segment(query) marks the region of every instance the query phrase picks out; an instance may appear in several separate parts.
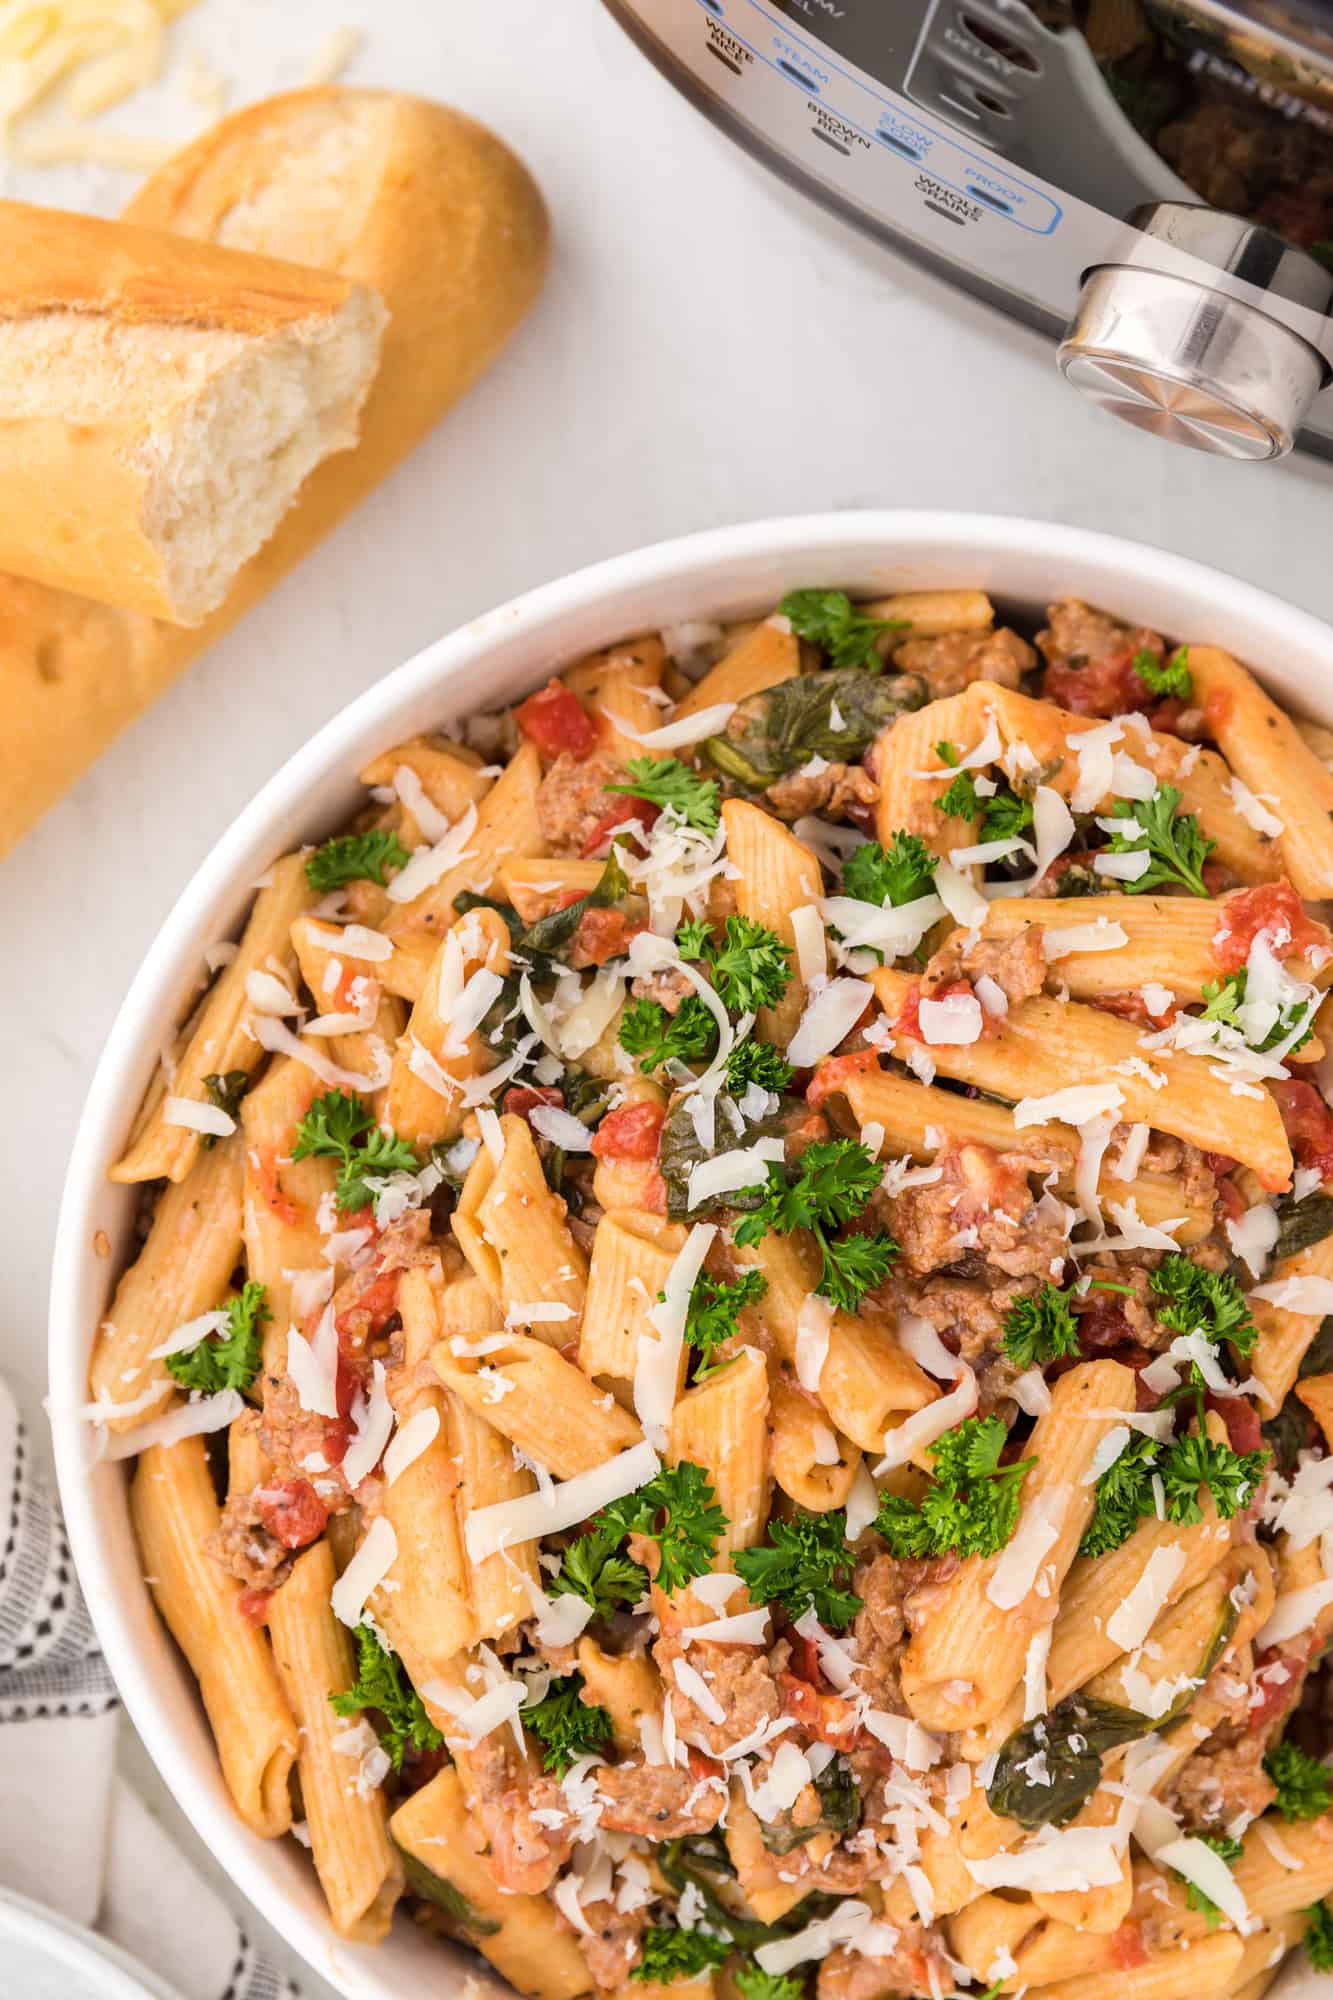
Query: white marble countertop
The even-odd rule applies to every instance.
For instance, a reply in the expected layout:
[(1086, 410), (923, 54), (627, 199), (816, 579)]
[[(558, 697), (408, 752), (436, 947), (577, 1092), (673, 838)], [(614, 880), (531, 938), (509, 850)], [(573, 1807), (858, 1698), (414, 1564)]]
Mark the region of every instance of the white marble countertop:
[[(1333, 618), (1333, 576), (1327, 554), (1333, 469), (1299, 457), (1265, 469), (1231, 466), (1142, 438), (1086, 407), (1059, 381), (1048, 345), (906, 265), (869, 249), (749, 164), (670, 92), (592, 0), (560, 8), (545, 0), (339, 0), (336, 9), (313, 1), (205, 0), (174, 32), (238, 82), (237, 101), (295, 81), (329, 28), (359, 21), (368, 32), (347, 80), (419, 89), (491, 122), (528, 159), (551, 203), (557, 250), (545, 299), (486, 382), (328, 544), (125, 735), (0, 870), (0, 930), (16, 946), (0, 1001), (7, 1131), (0, 1185), (7, 1237), (0, 1359), (30, 1417), (40, 1421), (48, 1264), (62, 1174), (82, 1098), (113, 1012), (160, 919), (219, 832), (281, 759), (351, 696), (437, 635), (522, 589), (619, 550), (700, 527), (766, 515), (871, 505), (980, 508), (1115, 530), (1212, 562)], [(121, 176), (11, 175), (8, 193), (113, 208), (130, 186)], [(133, 1763), (155, 1803), (172, 1812), (138, 1750)], [(199, 122), (177, 90), (173, 115), (184, 137)]]

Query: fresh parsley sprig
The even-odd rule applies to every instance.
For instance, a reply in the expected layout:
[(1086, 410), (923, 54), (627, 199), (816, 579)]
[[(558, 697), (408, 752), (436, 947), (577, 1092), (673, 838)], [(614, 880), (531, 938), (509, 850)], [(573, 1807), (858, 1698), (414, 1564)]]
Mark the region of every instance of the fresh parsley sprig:
[(1076, 1356), (1080, 1353), (1077, 1319), (1072, 1309), (1072, 1292), (1061, 1291), (1046, 1281), (1037, 1293), (1019, 1298), (1007, 1311), (1003, 1320), (1004, 1347), (1009, 1359), (1021, 1370), (1044, 1366), (1055, 1360)]
[(1264, 1772), (1278, 1789), (1274, 1807), (1287, 1822), (1315, 1819), (1328, 1811), (1333, 1800), (1333, 1773), (1318, 1759), (1301, 1750), (1295, 1743), (1284, 1741), (1274, 1746), (1263, 1759)]
[(551, 1595), (577, 1594), (602, 1613), (618, 1603), (636, 1603), (650, 1581), (644, 1568), (619, 1552), (625, 1537), (632, 1532), (656, 1541), (660, 1558), (655, 1581), (668, 1595), (709, 1570), (716, 1543), (728, 1524), (703, 1467), (684, 1459), (659, 1471), (649, 1483), (601, 1510), (589, 1532), (571, 1544), (550, 1587)]
[[(752, 1959), (734, 1971), (733, 1984), (743, 2000), (805, 2000), (806, 1986), (802, 1980), (794, 1976), (767, 1973)], [(1309, 1944), (1309, 1936), (1307, 1932), (1307, 1949)]]
[(1314, 1970), (1324, 1972), (1333, 1971), (1333, 1904), (1324, 1899), (1303, 1913), (1309, 1918), (1303, 1941)]
[(652, 1925), (643, 1932), (640, 1960), (629, 1977), (638, 1982), (668, 1983), (694, 1977), (724, 1963), (732, 1948), (730, 1940), (697, 1929)]
[(316, 1099), (298, 1125), (292, 1160), (308, 1157), (331, 1157), (341, 1162), (334, 1192), (339, 1211), (355, 1211), (368, 1205), (374, 1192), (367, 1182), (399, 1171), (416, 1172), (418, 1164), (414, 1150), (407, 1142), (377, 1126), (372, 1111), (357, 1094), (333, 1089)]
[(326, 893), (359, 879), (370, 880), (382, 887), (387, 885), (386, 869), (400, 870), (410, 859), (409, 853), (395, 832), (385, 829), (373, 829), (362, 833), (337, 836), (316, 849), (305, 861), (305, 874), (309, 887), (317, 893)]
[(845, 592), (805, 589), (788, 593), (780, 603), (779, 612), (789, 620), (796, 635), (821, 649), (835, 668), (862, 667), (877, 673), (882, 664), (876, 641), (881, 633), (909, 630), (907, 621), (874, 619), (858, 611)]
[(794, 1621), (812, 1609), (822, 1625), (833, 1631), (845, 1629), (862, 1607), (862, 1600), (848, 1587), (855, 1558), (846, 1541), (846, 1517), (843, 1509), (817, 1515), (801, 1514), (789, 1520), (770, 1519), (767, 1544), (736, 1552), (732, 1561), (755, 1602), (780, 1604)]
[(758, 1271), (748, 1270), (734, 1283), (713, 1278), (709, 1273), (701, 1271), (694, 1284), (688, 1304), (684, 1339), (698, 1351), (699, 1361), (695, 1371), (695, 1381), (703, 1379), (720, 1365), (718, 1358), (719, 1350), (739, 1333), (739, 1312), (762, 1299), (768, 1290), (767, 1281)]
[(715, 943), (706, 955), (707, 973), (726, 1007), (733, 1013), (756, 1012), (761, 1008), (778, 1005), (792, 979), (791, 949), (775, 932), (753, 918), (735, 915), (727, 918), (721, 945)]
[(1187, 645), (1181, 645), (1168, 658), (1160, 658), (1147, 648), (1137, 650), (1131, 662), (1132, 670), (1150, 692), (1160, 697), (1190, 701), (1193, 695), (1193, 684), (1189, 666), (1189, 650)]
[[(989, 796), (979, 794), (972, 770), (961, 770), (936, 801), (937, 808), (947, 816), (973, 821), (979, 819), (981, 837), (987, 841), (1019, 837), (1033, 825), (1034, 813), (1032, 802), (1016, 792), (1006, 783), (1001, 783)], [(959, 762), (959, 752), (949, 741), (939, 741), (934, 748), (944, 764), (951, 767)]]
[(649, 756), (630, 760), (627, 767), (630, 783), (605, 786), (607, 792), (640, 798), (674, 813), (687, 825), (708, 836), (715, 835), (719, 825), (719, 786), (715, 780), (706, 778), (673, 756), (658, 758)]
[[(1245, 1035), (1239, 1012), (1246, 1002), (1248, 974), (1244, 967), (1220, 981), (1207, 982), (1201, 990), (1205, 1004), (1200, 1018), (1206, 1021), (1220, 1021)], [(1313, 1036), (1313, 1019), (1319, 1003), (1316, 998), (1281, 1010), (1273, 1025), (1261, 1039), (1248, 1045), (1262, 1052), (1274, 1048), (1288, 1036), (1304, 1015), (1303, 1030), (1288, 1052), (1292, 1053), (1306, 1044)]]
[(1228, 1341), (1243, 1358), (1250, 1355), (1258, 1335), (1250, 1313), (1246, 1299), (1235, 1279), (1226, 1273), (1205, 1270), (1183, 1253), (1169, 1253), (1148, 1280), (1156, 1299), (1155, 1314), (1170, 1331), (1186, 1335), (1199, 1330), (1213, 1346)]
[(1009, 1434), (1001, 1417), (971, 1418), (942, 1435), (932, 1449), (933, 1476), (919, 1502), (888, 1492), (882, 1493), (875, 1525), (896, 1557), (922, 1559), (951, 1553), (986, 1557), (998, 1553), (1010, 1540), (1017, 1524), (1022, 1483), (1036, 1459), (1025, 1459), (1003, 1467), (999, 1462)]
[(1119, 884), (1125, 893), (1136, 894), (1163, 887), (1182, 886), (1201, 898), (1210, 895), (1201, 871), (1216, 843), (1202, 834), (1196, 815), (1178, 812), (1182, 795), (1176, 787), (1163, 783), (1149, 800), (1114, 800), (1110, 816), (1125, 823), (1125, 830), (1113, 832), (1107, 853), (1116, 854), (1148, 854), (1151, 862), (1142, 875)]
[(552, 1681), (543, 1700), (521, 1712), (520, 1720), (544, 1744), (543, 1770), (562, 1778), (579, 1758), (598, 1749), (610, 1740), (612, 1733), (611, 1717), (604, 1707), (587, 1704), (581, 1699), (584, 1686), (582, 1674), (575, 1673)]
[(717, 1024), (711, 1011), (697, 994), (686, 994), (673, 1016), (661, 1003), (649, 999), (631, 1000), (623, 1011), (617, 1037), (620, 1046), (638, 1060), (641, 1070), (648, 1074), (668, 1061), (701, 1062), (711, 1057), (717, 1045)]
[(866, 1147), (848, 1138), (816, 1142), (807, 1147), (794, 1174), (785, 1164), (769, 1163), (767, 1184), (743, 1190), (757, 1204), (736, 1227), (735, 1241), (743, 1247), (759, 1243), (771, 1229), (785, 1235), (800, 1227), (812, 1232), (823, 1258), (819, 1291), (843, 1311), (855, 1312), (866, 1292), (882, 1281), (900, 1253), (898, 1244), (887, 1231), (834, 1239), (833, 1232), (862, 1213), (880, 1181), (880, 1168)]
[(855, 849), (846, 862), (842, 882), (842, 892), (850, 898), (880, 906), (900, 907), (931, 893), (938, 859), (919, 836), (898, 830), (886, 846), (872, 840)]
[(1203, 1519), (1198, 1488), (1208, 1489), (1220, 1519), (1231, 1519), (1249, 1502), (1269, 1460), (1266, 1452), (1237, 1453), (1227, 1444), (1202, 1434), (1181, 1436), (1166, 1444), (1137, 1432), (1097, 1483), (1094, 1510), (1080, 1546), (1079, 1555), (1094, 1557), (1109, 1553), (1126, 1541), (1141, 1519), (1157, 1513), (1153, 1476), (1161, 1477), (1165, 1518), (1177, 1525), (1189, 1525)]
[(262, 1365), (262, 1324), (272, 1318), (264, 1284), (251, 1279), (226, 1303), (227, 1325), (217, 1336), (206, 1336), (194, 1346), (168, 1355), (165, 1360), (170, 1374), (184, 1389), (212, 1395), (230, 1389), (245, 1392), (250, 1388)]
[(374, 1726), (396, 1772), (401, 1770), (407, 1748), (430, 1752), (443, 1747), (443, 1736), (430, 1720), (420, 1696), (407, 1678), (398, 1657), (384, 1648), (370, 1626), (362, 1624), (356, 1628), (357, 1676), (352, 1688), (329, 1697), (332, 1708), (346, 1718), (370, 1709), (380, 1719)]
[(727, 1092), (739, 1097), (752, 1082), (766, 1090), (780, 1094), (788, 1088), (795, 1074), (793, 1066), (771, 1045), (751, 1036), (734, 1044), (726, 1059), (725, 1074)]

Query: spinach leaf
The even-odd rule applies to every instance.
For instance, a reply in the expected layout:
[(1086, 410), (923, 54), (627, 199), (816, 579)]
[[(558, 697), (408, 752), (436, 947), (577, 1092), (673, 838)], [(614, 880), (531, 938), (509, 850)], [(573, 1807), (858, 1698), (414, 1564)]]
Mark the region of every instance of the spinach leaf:
[(473, 1939), (493, 1936), (503, 1928), (501, 1921), (483, 1913), (447, 1878), (438, 1874), (403, 1848), (398, 1847), (409, 1892), (432, 1902)]
[(838, 1755), (813, 1782), (823, 1807), (818, 1821), (802, 1827), (761, 1824), (761, 1836), (764, 1848), (780, 1856), (786, 1855), (821, 1832), (832, 1832), (840, 1838), (857, 1827), (861, 1817), (861, 1795), (847, 1758)]
[(679, 1893), (691, 1882), (702, 1897), (709, 1924), (729, 1936), (737, 1947), (751, 1953), (763, 1945), (794, 1934), (811, 1922), (828, 1916), (845, 1898), (818, 1892), (807, 1895), (777, 1922), (769, 1924), (739, 1914), (718, 1894), (714, 1884), (717, 1876), (734, 1877), (734, 1868), (721, 1845), (708, 1837), (696, 1840), (675, 1840), (661, 1846), (654, 1855), (665, 1879)]
[(746, 787), (759, 791), (817, 754), (835, 762), (858, 758), (883, 729), (905, 711), (921, 707), (928, 693), (920, 676), (906, 674), (879, 676), (854, 667), (800, 676), (749, 697), (739, 705), (724, 734), (706, 740), (702, 751), (717, 769)]
[(1285, 1198), (1278, 1203), (1279, 1232), (1272, 1252), (1273, 1262), (1301, 1253), (1333, 1233), (1333, 1196), (1314, 1192), (1298, 1203)]
[(721, 1093), (715, 1100), (714, 1141), (710, 1150), (702, 1147), (685, 1098), (678, 1099), (669, 1110), (663, 1126), (659, 1152), (659, 1170), (667, 1188), (667, 1216), (675, 1220), (715, 1213), (723, 1208), (749, 1210), (762, 1206), (764, 1191), (750, 1196), (736, 1192), (708, 1199), (691, 1211), (688, 1193), (691, 1170), (704, 1161), (765, 1136), (785, 1137), (792, 1124), (808, 1116), (808, 1108), (801, 1099), (783, 1095), (779, 1109), (766, 1119), (747, 1125), (734, 1101)]
[[(1013, 1732), (1000, 1751), (987, 1796), (993, 1812), (1016, 1819), (1025, 1828), (1066, 1825), (1075, 1816), (1100, 1783), (1103, 1757), (1108, 1751), (1150, 1733), (1167, 1734), (1185, 1719), (1196, 1693), (1218, 1664), (1235, 1630), (1239, 1613), (1228, 1597), (1189, 1684), (1167, 1712), (1157, 1719), (1080, 1692), (1068, 1697), (1047, 1714)], [(1043, 1753), (1045, 1763), (1038, 1767), (1049, 1782), (1038, 1782), (1029, 1761)]]
[[(1293, 1391), (1289, 1392), (1276, 1416), (1261, 1425), (1264, 1441), (1273, 1452), (1276, 1468), (1285, 1477), (1290, 1477), (1296, 1469), (1299, 1451), (1310, 1447), (1317, 1437), (1317, 1427), (1311, 1414)], [(1297, 1380), (1333, 1371), (1333, 1315), (1323, 1319), (1299, 1366)]]
[[(1156, 1726), (1153, 1721), (1132, 1710), (1079, 1693), (1066, 1698), (1047, 1714), (1014, 1732), (1000, 1750), (987, 1796), (992, 1810), (1030, 1829), (1045, 1825), (1064, 1826), (1077, 1814), (1100, 1782), (1103, 1754), (1146, 1734)], [(1038, 1758), (1047, 1782), (1039, 1782), (1028, 1767)]]
[(528, 927), (517, 940), (516, 949), (524, 954), (538, 953), (559, 957), (569, 945), (577, 931), (582, 916), (590, 909), (611, 907), (625, 899), (629, 893), (629, 882), (613, 844), (601, 876), (592, 891), (565, 907), (551, 912)]

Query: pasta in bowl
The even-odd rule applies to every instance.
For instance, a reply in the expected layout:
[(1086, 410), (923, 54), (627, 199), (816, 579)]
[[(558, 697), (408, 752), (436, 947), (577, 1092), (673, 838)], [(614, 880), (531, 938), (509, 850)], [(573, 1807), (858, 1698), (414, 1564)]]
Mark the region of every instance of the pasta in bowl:
[[(234, 935), (189, 1003), (136, 1116), (99, 1113), (126, 1252), (119, 1278), (56, 1306), (61, 1483), (100, 1627), (160, 1762), (203, 1732), (141, 1592), (126, 1628), (86, 1506), (89, 1420), (116, 1529), (196, 1679), (224, 1780), (195, 1810), (241, 1880), (349, 1993), (406, 1993), (452, 1939), (527, 1994), (654, 1991), (791, 2000), (966, 1992), (1256, 1994), (1307, 1932), (1316, 1964), (1333, 1956), (1333, 1834), (1320, 1658), (1333, 1617), (1325, 1549), (1333, 1361), (1320, 1326), (1333, 1300), (1333, 1121), (1319, 1087), (1332, 1008), (1333, 783), (1323, 731), (1290, 718), (1230, 650), (1259, 656), (1245, 625), (1123, 584), (1124, 551), (1053, 531), (1042, 581), (994, 558), (1011, 523), (938, 547), (874, 558), (904, 533), (884, 516), (858, 553), (777, 529), (739, 602), (686, 555), (696, 594), (650, 590), (524, 655), (486, 714), (431, 674), (322, 754), (331, 772), (360, 747), (361, 793), (293, 812), (313, 767), (285, 781), (226, 868)], [(275, 1889), (257, 1856), (293, 1830), (308, 1844), (338, 1946), (327, 1958), (300, 1849)]]

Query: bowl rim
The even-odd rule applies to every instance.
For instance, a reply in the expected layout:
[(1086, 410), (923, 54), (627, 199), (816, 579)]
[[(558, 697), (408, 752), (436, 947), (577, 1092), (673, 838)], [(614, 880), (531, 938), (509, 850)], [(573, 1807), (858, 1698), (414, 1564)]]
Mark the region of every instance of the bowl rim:
[[(812, 572), (839, 558), (849, 581), (861, 570), (947, 559), (956, 562), (961, 586), (980, 564), (987, 588), (1004, 595), (1004, 566), (1048, 573), (1052, 590), (1062, 568), (1094, 574), (1127, 595), (1191, 598), (1204, 619), (1209, 605), (1221, 605), (1225, 622), (1327, 674), (1333, 722), (1333, 632), (1318, 617), (1200, 562), (1117, 535), (1020, 516), (942, 510), (876, 509), (786, 516), (705, 530), (609, 557), (525, 592), (429, 644), (330, 718), (259, 789), (183, 886), (124, 997), (95, 1068), (75, 1134), (57, 1221), (49, 1313), (49, 1404), (58, 1481), (69, 1541), (94, 1626), (128, 1714), (171, 1793), (229, 1878), (315, 1971), (353, 2000), (383, 2000), (388, 1991), (359, 1949), (347, 1945), (283, 1886), (219, 1788), (200, 1777), (139, 1652), (137, 1632), (148, 1591), (136, 1602), (112, 1578), (103, 1520), (87, 1473), (85, 1425), (76, 1410), (86, 1397), (87, 1360), (93, 1334), (82, 1301), (98, 1202), (106, 1197), (105, 1169), (137, 1108), (143, 1057), (160, 1046), (162, 1020), (180, 989), (181, 965), (203, 944), (206, 915), (242, 886), (302, 827), (301, 802), (321, 782), (364, 759), (367, 743), (396, 711), (448, 688), (493, 653), (532, 645), (544, 629), (627, 595), (711, 583), (720, 597), (731, 566)], [(105, 1258), (106, 1289), (119, 1269)]]

